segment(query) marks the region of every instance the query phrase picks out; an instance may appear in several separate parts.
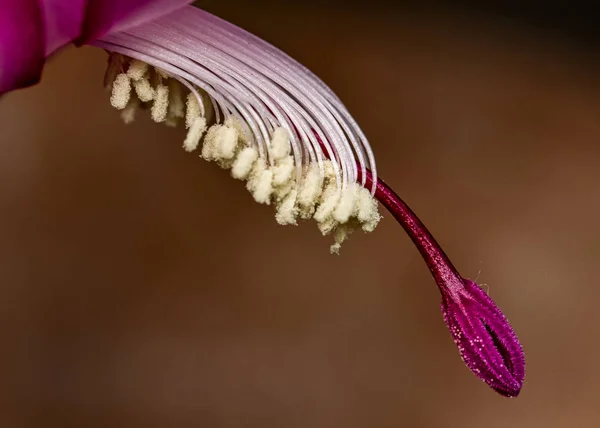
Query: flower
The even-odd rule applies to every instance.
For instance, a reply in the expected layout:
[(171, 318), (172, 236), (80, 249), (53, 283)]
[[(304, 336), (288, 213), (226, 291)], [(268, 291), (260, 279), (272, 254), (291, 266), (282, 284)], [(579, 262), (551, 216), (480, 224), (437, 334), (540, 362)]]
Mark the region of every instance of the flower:
[(188, 152), (199, 151), (202, 158), (229, 170), (234, 178), (244, 181), (256, 202), (275, 206), (277, 222), (284, 225), (297, 224), (299, 219), (314, 219), (323, 234), (335, 236), (331, 251), (337, 253), (342, 242), (355, 230), (371, 232), (379, 222), (378, 201), (388, 209), (409, 235), (423, 257), (441, 291), (443, 316), (465, 363), (477, 376), (503, 396), (517, 396), (524, 382), (524, 355), (516, 335), (501, 311), (476, 283), (461, 277), (430, 233), (405, 203), (377, 175), (374, 155), (364, 134), (338, 97), (313, 73), (273, 46), (245, 31), (181, 0), (64, 0), (8, 1), (0, 18), (0, 93), (37, 82), (45, 59), (58, 48), (70, 42), (100, 47), (109, 53), (105, 82), (112, 106), (119, 110), (126, 123), (132, 122), (138, 110), (149, 110), (153, 121), (174, 126), (183, 121), (188, 131), (182, 146)]

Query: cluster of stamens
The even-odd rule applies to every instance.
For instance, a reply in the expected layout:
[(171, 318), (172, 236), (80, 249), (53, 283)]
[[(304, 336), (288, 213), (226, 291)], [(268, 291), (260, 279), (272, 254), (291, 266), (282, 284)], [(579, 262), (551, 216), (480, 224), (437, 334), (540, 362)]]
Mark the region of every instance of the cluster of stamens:
[(110, 104), (121, 112), (122, 118), (127, 123), (133, 122), (137, 109), (150, 109), (150, 115), (155, 122), (176, 126), (180, 122), (185, 122), (187, 133), (182, 147), (189, 152), (199, 151), (201, 157), (231, 171), (233, 177), (246, 182), (246, 187), (257, 203), (275, 206), (275, 218), (280, 225), (296, 225), (299, 219), (314, 219), (323, 235), (333, 235), (334, 243), (331, 247), (331, 253), (338, 253), (342, 242), (355, 230), (373, 231), (380, 219), (377, 202), (368, 190), (357, 182), (343, 183), (333, 161), (327, 160), (298, 165), (290, 139), (290, 132), (282, 126), (274, 125), (267, 146), (262, 152), (254, 140), (252, 133), (242, 120), (234, 115), (225, 116), (205, 92), (189, 83), (173, 77), (159, 68), (150, 66), (144, 62), (113, 53), (110, 57), (107, 72), (107, 85), (111, 90)]

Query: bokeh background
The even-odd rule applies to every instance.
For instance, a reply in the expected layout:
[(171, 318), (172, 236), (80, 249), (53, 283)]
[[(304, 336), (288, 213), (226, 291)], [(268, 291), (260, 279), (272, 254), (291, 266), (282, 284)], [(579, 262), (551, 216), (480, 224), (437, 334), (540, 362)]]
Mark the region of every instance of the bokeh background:
[(496, 395), (466, 370), (440, 316), (438, 291), (418, 253), (389, 215), (374, 234), (352, 236), (338, 257), (328, 255), (329, 238), (322, 238), (313, 223), (290, 227), (276, 226), (271, 208), (255, 204), (242, 185), (220, 169), (180, 150), (185, 131), (153, 124), (146, 116), (125, 127), (101, 87), (106, 55), (96, 48), (66, 49), (50, 61), (40, 85), (2, 98), (0, 111), (0, 426), (9, 428), (58, 427), (462, 427), (600, 427), (599, 389), (600, 385), (599, 299), (600, 217), (600, 73), (594, 39), (573, 16), (589, 20), (588, 13), (555, 10), (551, 20), (533, 6), (526, 10), (444, 4), (394, 5), (375, 2), (323, 4), (316, 2), (207, 2), (204, 6), (273, 42), (314, 70), (339, 94), (366, 132), (376, 153), (380, 173), (421, 216), (465, 276), (478, 279), (507, 314), (523, 342), (528, 360), (526, 384), (519, 398), (510, 400)]

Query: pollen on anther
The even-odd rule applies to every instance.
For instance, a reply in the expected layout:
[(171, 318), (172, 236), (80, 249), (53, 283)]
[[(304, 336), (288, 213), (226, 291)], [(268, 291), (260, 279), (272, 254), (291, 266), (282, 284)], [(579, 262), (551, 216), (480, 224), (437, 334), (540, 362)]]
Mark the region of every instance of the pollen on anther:
[(264, 170), (261, 174), (257, 179), (256, 187), (253, 193), (253, 196), (256, 202), (264, 204), (270, 204), (270, 196), (272, 192), (272, 184), (273, 172), (270, 170)]
[(110, 99), (110, 102), (113, 107), (119, 110), (124, 109), (127, 105), (130, 99), (131, 91), (131, 82), (129, 78), (125, 73), (120, 73), (122, 74), (118, 74), (113, 83), (112, 92)]
[(134, 80), (133, 84), (136, 93), (139, 98), (142, 102), (148, 102), (154, 99), (157, 95), (155, 89), (151, 85), (148, 79), (144, 78), (138, 80)]
[(315, 220), (320, 223), (326, 221), (328, 217), (332, 214), (336, 207), (338, 203), (339, 199), (339, 194), (335, 183), (331, 181), (325, 188), (321, 196), (321, 202), (314, 215)]
[(363, 188), (358, 189), (357, 204), (357, 219), (361, 222), (363, 231), (366, 232), (372, 232), (380, 221), (381, 217), (378, 210), (378, 205), (376, 200), (367, 189)]
[(247, 188), (252, 194), (256, 202), (266, 204), (270, 204), (270, 196), (272, 192), (272, 171), (268, 168), (264, 159), (260, 158), (255, 162), (250, 174), (250, 178), (247, 182)]
[(271, 142), (271, 152), (274, 160), (279, 160), (284, 158), (290, 154), (291, 147), (290, 145), (288, 132), (283, 128), (279, 127), (274, 130)]
[(204, 133), (206, 129), (206, 122), (205, 118), (201, 117), (196, 117), (189, 130), (187, 134), (183, 144), (183, 148), (188, 152), (192, 152), (197, 148)]
[(337, 221), (341, 223), (346, 223), (352, 214), (355, 208), (356, 190), (354, 186), (350, 186), (344, 190), (342, 194), (338, 204), (335, 209), (333, 213), (333, 218)]
[(294, 169), (294, 160), (292, 156), (287, 156), (278, 161), (276, 166), (273, 169), (273, 185), (282, 185), (291, 180)]
[(217, 132), (215, 136), (215, 142), (216, 154), (219, 158), (224, 159), (231, 159), (234, 157), (238, 139), (238, 133), (236, 129), (232, 127), (228, 126), (222, 126)]
[(292, 189), (283, 200), (278, 207), (277, 212), (275, 216), (277, 222), (281, 225), (296, 225), (297, 223), (296, 216), (297, 218), (298, 210), (296, 206), (297, 190)]
[(217, 124), (210, 127), (206, 133), (203, 144), (202, 149), (200, 156), (207, 161), (216, 160), (217, 158), (216, 152), (217, 152), (216, 138), (218, 131), (224, 126)]
[(258, 158), (258, 151), (253, 147), (246, 147), (240, 151), (235, 160), (232, 167), (231, 172), (232, 176), (237, 179), (243, 180), (247, 178), (250, 173), (252, 169), (254, 164)]
[(149, 67), (147, 63), (139, 60), (132, 60), (127, 71), (128, 77), (134, 80), (139, 80), (143, 78), (147, 72)]
[(323, 182), (320, 171), (317, 165), (314, 164), (309, 167), (302, 183), (298, 197), (298, 203), (302, 209), (304, 218), (313, 214), (312, 213), (319, 197), (321, 195)]
[(195, 118), (201, 115), (200, 105), (195, 95), (190, 92), (187, 97), (186, 104), (186, 127), (189, 128), (192, 124)]
[(159, 84), (156, 89), (156, 95), (151, 110), (151, 115), (152, 119), (156, 122), (163, 122), (167, 119), (168, 105), (168, 101), (169, 91), (167, 86)]

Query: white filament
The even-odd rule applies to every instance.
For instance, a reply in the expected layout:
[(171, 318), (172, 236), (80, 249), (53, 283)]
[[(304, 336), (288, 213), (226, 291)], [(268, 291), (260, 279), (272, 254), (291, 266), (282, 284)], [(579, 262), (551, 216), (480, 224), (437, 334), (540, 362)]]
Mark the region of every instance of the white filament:
[[(138, 102), (151, 102), (151, 116), (156, 121), (174, 125), (183, 117), (189, 131), (183, 144), (185, 151), (195, 151), (203, 140), (201, 156), (231, 170), (232, 177), (247, 181), (247, 187), (257, 202), (276, 205), (276, 220), (282, 224), (296, 224), (297, 217), (315, 219), (324, 235), (335, 231), (335, 252), (346, 237), (357, 226), (371, 231), (380, 219), (373, 195), (377, 178), (373, 153), (364, 134), (337, 96), (310, 71), (276, 48), (241, 29), (197, 8), (189, 7), (148, 23), (105, 36), (93, 44), (115, 53), (127, 56), (128, 69), (114, 78), (111, 102), (116, 108), (122, 109), (125, 120), (132, 120)], [(367, 167), (373, 173), (373, 186), (370, 193), (356, 182), (365, 185)], [(211, 119), (207, 119), (201, 92), (212, 104)], [(185, 103), (182, 88), (189, 91)], [(214, 118), (216, 124), (208, 126), (207, 121)]]
[[(304, 67), (274, 47), (239, 28), (197, 8), (185, 8), (183, 12), (175, 12), (156, 21), (141, 25), (124, 32), (106, 36), (95, 44), (110, 50), (123, 53), (160, 68), (199, 87), (215, 99), (219, 111), (223, 113), (225, 119), (232, 115), (246, 123), (262, 158), (269, 155), (267, 148), (269, 134), (276, 128), (281, 127), (289, 132), (298, 178), (304, 165), (316, 163), (322, 168), (324, 158), (332, 159), (339, 192), (357, 180), (359, 171), (370, 168), (376, 179), (376, 169), (371, 149), (363, 133), (340, 101), (326, 85)], [(365, 173), (360, 180), (364, 183)]]

